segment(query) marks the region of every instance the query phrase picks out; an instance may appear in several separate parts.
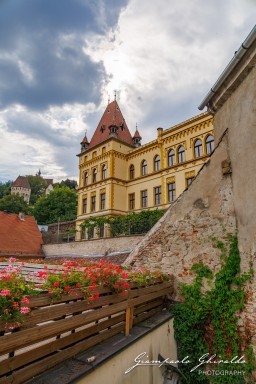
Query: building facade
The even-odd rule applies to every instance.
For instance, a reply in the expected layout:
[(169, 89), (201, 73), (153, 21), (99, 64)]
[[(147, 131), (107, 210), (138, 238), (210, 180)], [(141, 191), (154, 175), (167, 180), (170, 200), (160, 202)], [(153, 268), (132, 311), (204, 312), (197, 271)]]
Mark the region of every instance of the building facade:
[(16, 194), (22, 197), (23, 197), (24, 201), (28, 203), (29, 203), (31, 192), (31, 188), (27, 178), (23, 176), (18, 176), (14, 183), (12, 184), (11, 189), (11, 194)]
[(81, 152), (78, 156), (79, 161), (78, 213), (76, 222), (77, 236), (78, 241), (85, 236), (80, 230), (80, 224), (86, 219), (90, 217), (125, 215), (131, 212), (137, 212), (147, 209), (167, 209), (188, 186), (193, 180), (202, 166), (207, 160), (214, 148), (213, 125), (213, 118), (207, 113), (203, 113), (177, 125), (165, 130), (157, 128), (157, 139), (141, 146), (141, 137), (137, 129), (132, 137), (117, 102), (113, 101), (107, 107), (89, 143), (86, 135), (81, 143)]

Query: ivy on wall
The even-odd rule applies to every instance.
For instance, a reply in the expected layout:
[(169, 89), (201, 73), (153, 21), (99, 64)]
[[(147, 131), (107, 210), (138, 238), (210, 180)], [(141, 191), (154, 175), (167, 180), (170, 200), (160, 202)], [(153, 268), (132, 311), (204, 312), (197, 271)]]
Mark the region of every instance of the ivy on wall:
[(166, 211), (156, 209), (151, 211), (147, 210), (137, 213), (132, 212), (127, 215), (123, 216), (117, 216), (108, 218), (104, 217), (91, 217), (87, 219), (81, 224), (81, 228), (86, 228), (89, 232), (93, 229), (99, 230), (100, 227), (105, 224), (108, 224), (110, 232), (113, 237), (117, 236), (139, 234), (143, 234), (149, 231), (163, 215)]
[[(180, 363), (179, 368), (183, 375), (182, 384), (212, 383), (221, 384), (233, 384), (252, 383), (251, 374), (255, 366), (255, 360), (252, 352), (250, 332), (246, 329), (241, 331), (238, 324), (238, 315), (244, 308), (246, 297), (245, 283), (251, 278), (251, 274), (240, 274), (240, 257), (237, 236), (230, 239), (229, 252), (221, 241), (216, 244), (221, 251), (222, 264), (220, 270), (214, 275), (210, 269), (202, 263), (194, 264), (191, 270), (197, 275), (191, 285), (180, 283), (180, 292), (183, 298), (184, 302), (178, 304), (171, 310), (174, 314), (174, 329), (178, 347), (178, 356), (179, 362), (188, 356), (189, 363)], [(206, 290), (205, 282), (209, 282)], [(200, 364), (204, 361), (209, 363)]]

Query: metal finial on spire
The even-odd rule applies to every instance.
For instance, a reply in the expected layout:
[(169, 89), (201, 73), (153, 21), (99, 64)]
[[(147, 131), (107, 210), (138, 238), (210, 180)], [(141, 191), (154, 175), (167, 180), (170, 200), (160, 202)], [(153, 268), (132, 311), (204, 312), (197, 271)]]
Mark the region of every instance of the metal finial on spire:
[(136, 121), (136, 131), (138, 128), (138, 123)]
[(108, 93), (108, 106), (110, 103), (110, 95)]
[(116, 102), (116, 98), (117, 94), (116, 90), (114, 90), (114, 99)]

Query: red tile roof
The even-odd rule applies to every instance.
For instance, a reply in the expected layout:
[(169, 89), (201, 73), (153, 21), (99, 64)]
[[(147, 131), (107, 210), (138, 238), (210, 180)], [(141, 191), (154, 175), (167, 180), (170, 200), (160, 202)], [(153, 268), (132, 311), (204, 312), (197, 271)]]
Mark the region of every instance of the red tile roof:
[(13, 182), (12, 187), (21, 187), (29, 189), (31, 188), (29, 183), (26, 177), (22, 176), (18, 176), (14, 183)]
[(80, 144), (85, 143), (85, 144), (89, 144), (86, 134), (85, 136)]
[(135, 133), (133, 137), (136, 138), (142, 139), (142, 137), (140, 135), (138, 130), (136, 129)]
[(36, 257), (43, 256), (42, 247), (43, 242), (42, 237), (35, 220), (33, 216), (25, 216), (24, 220), (20, 219), (18, 214), (0, 211), (0, 256), (29, 256), (31, 257), (38, 256)]
[(118, 127), (117, 134), (117, 138), (122, 141), (127, 143), (130, 145), (134, 146), (133, 140), (127, 125), (118, 104), (115, 100), (108, 105), (95, 131), (88, 148), (89, 149), (106, 140), (109, 138), (109, 127), (114, 125)]

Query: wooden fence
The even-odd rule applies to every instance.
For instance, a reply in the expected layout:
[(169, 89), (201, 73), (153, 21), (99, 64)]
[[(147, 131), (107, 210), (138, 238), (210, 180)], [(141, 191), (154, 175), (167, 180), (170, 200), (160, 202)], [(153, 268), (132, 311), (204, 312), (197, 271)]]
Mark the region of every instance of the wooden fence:
[(141, 287), (133, 282), (126, 295), (116, 294), (105, 288), (96, 289), (100, 293), (99, 300), (89, 303), (78, 290), (71, 291), (68, 295), (64, 295), (53, 303), (49, 294), (44, 293), (30, 297), (30, 305), (31, 311), (26, 320), (20, 328), (11, 331), (4, 328), (4, 324), (0, 324), (0, 384), (16, 384), (23, 383), (33, 377), (107, 339), (116, 334), (123, 332), (128, 336), (133, 325), (146, 319), (163, 310), (166, 303), (165, 297), (173, 293), (173, 281), (163, 282), (157, 279), (148, 286)]

